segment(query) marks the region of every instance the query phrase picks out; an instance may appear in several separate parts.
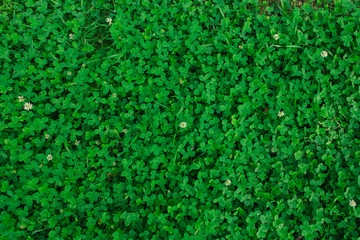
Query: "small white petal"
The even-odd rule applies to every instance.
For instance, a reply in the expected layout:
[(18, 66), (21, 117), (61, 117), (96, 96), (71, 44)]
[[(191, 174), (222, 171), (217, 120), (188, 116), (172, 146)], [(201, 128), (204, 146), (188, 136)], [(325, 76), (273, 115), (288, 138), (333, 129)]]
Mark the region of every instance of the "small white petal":
[(28, 111), (32, 109), (33, 105), (30, 103), (25, 103), (23, 107), (24, 109)]
[(325, 51), (322, 51), (321, 56), (323, 57), (327, 57), (328, 55), (329, 54)]

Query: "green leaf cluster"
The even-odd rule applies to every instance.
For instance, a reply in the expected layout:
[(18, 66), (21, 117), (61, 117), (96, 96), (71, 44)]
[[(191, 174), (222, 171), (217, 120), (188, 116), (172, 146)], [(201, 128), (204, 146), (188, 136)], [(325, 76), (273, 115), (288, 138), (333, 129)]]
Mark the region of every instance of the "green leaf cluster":
[(303, 1), (299, 4), (292, 0), (266, 1), (250, 0), (188, 1), (148, 1), (113, 0), (83, 1), (62, 0), (44, 1), (3, 1), (0, 5), (0, 189), (0, 231), (2, 239), (287, 239), (360, 239), (358, 206), (350, 206), (350, 199), (360, 204), (360, 137), (359, 133), (360, 71), (360, 6), (358, 1), (343, 0), (331, 1)]

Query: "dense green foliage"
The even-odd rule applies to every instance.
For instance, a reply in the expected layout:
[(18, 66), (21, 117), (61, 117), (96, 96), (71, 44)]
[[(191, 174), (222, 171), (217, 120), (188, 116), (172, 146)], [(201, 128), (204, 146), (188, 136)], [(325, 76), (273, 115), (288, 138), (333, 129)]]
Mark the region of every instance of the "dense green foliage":
[(0, 188), (0, 239), (287, 239), (360, 239), (360, 213), (355, 203), (360, 201), (360, 139), (359, 128), (360, 110), (360, 10), (358, 1), (309, 1), (300, 8), (293, 8), (290, 0), (282, 0), (271, 5), (256, 0), (180, 1), (82, 0), (42, 0), (12, 1), (0, 2), (0, 110)]

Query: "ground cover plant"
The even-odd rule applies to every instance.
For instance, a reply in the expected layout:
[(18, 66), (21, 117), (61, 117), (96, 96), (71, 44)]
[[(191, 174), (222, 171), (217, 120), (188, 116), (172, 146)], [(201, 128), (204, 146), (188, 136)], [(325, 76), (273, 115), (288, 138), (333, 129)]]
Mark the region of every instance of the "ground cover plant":
[(213, 1), (189, 0), (170, 1), (92, 0), (12, 1), (7, 0), (0, 2), (0, 177), (0, 239), (297, 239), (359, 239), (360, 164), (359, 103), (360, 65), (360, 13), (358, 1), (222, 0)]

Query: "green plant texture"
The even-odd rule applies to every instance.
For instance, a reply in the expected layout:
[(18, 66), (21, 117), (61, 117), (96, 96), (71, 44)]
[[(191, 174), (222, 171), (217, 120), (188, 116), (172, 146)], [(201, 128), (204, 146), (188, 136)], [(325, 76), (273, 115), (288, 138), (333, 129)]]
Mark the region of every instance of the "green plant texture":
[(355, 0), (206, 0), (12, 0), (2, 0), (0, 7), (0, 239), (76, 239), (92, 240), (123, 239), (127, 240), (150, 239), (238, 240), (246, 239), (323, 240), (360, 239), (360, 173), (360, 2)]

